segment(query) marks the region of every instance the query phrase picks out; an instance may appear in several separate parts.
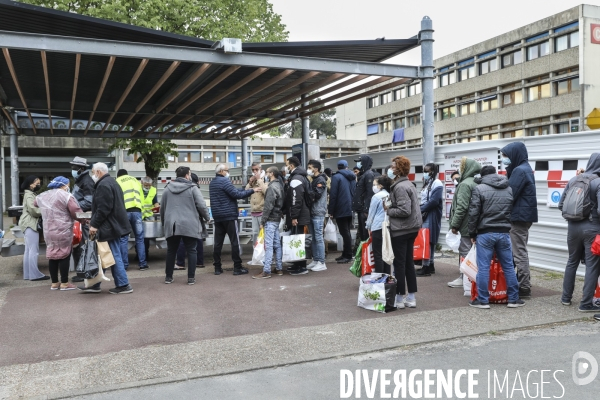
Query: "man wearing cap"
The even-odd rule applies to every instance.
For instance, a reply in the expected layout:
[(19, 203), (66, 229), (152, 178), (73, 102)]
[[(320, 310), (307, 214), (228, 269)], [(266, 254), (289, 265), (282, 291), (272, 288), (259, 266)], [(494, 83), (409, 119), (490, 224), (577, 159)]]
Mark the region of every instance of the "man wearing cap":
[[(92, 203), (95, 189), (94, 188), (95, 184), (89, 172), (86, 158), (75, 157), (71, 164), (72, 175), (75, 180), (75, 182), (72, 193), (83, 212), (87, 212), (91, 211)], [(75, 265), (77, 265), (81, 256), (81, 246), (73, 248), (73, 257)], [(89, 225), (85, 224), (81, 224), (82, 234), (82, 242), (89, 238)], [(84, 278), (74, 276), (72, 279), (73, 282), (83, 282)]]
[(352, 223), (352, 200), (354, 196), (356, 187), (356, 179), (354, 173), (348, 169), (348, 164), (346, 160), (340, 160), (338, 163), (338, 172), (333, 174), (332, 178), (329, 202), (328, 211), (329, 215), (334, 218), (338, 226), (339, 232), (343, 239), (343, 251), (341, 256), (335, 259), (339, 263), (349, 263), (353, 257), (350, 228)]
[[(117, 174), (117, 182), (121, 188), (128, 219), (135, 237), (135, 246), (138, 257), (140, 270), (147, 270), (148, 268), (146, 257), (146, 249), (144, 243), (144, 226), (142, 220), (142, 200), (144, 197), (142, 187), (140, 183), (135, 177), (129, 176), (125, 169), (120, 169)], [(121, 252), (124, 256), (123, 263), (126, 271), (129, 265), (128, 255), (128, 236), (121, 237)]]

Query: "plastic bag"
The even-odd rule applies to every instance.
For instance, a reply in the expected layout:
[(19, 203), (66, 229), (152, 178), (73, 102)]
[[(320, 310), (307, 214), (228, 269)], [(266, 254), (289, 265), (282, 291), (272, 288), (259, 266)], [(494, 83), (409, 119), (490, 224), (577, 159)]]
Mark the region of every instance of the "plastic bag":
[(391, 235), (389, 228), (389, 220), (387, 214), (382, 225), (382, 237), (383, 241), (382, 246), (382, 256), (383, 262), (389, 265), (393, 265), (394, 255), (392, 246)]
[(298, 234), (297, 235), (283, 236), (282, 247), (283, 253), (282, 262), (290, 262), (301, 261), (306, 258), (305, 241), (305, 234)]
[[(508, 303), (507, 285), (504, 273), (499, 262), (495, 256), (491, 261), (488, 287), (489, 295), (489, 303), (500, 304)], [(477, 285), (474, 280), (471, 285), (471, 300), (477, 299), (478, 295)]]
[(446, 235), (446, 243), (449, 248), (455, 252), (458, 252), (461, 241), (461, 235), (459, 231), (456, 235), (452, 231), (450, 229)]
[(261, 228), (257, 236), (257, 239), (254, 245), (253, 255), (250, 265), (258, 265), (262, 266), (264, 261), (265, 253), (264, 228)]
[(372, 274), (371, 273), (374, 269), (375, 265), (374, 261), (374, 257), (371, 237), (365, 243), (361, 245), (362, 248), (361, 257), (362, 275)]
[[(385, 313), (396, 309), (395, 298), (396, 300), (396, 288), (397, 284), (395, 278), (386, 274), (373, 273), (373, 274), (363, 276), (360, 281), (358, 297), (358, 306), (369, 310)], [(378, 283), (372, 283), (376, 281)]]
[(82, 246), (82, 254), (77, 265), (76, 270), (78, 276), (81, 276), (86, 279), (91, 279), (97, 276), (99, 271), (99, 262), (97, 246), (96, 242), (92, 240), (86, 240)]
[(335, 225), (331, 219), (330, 219), (326, 225), (325, 227), (324, 238), (325, 242), (337, 243), (337, 230)]
[(414, 247), (413, 260), (426, 260), (430, 259), (430, 232), (428, 228), (421, 228), (419, 231), (414, 243)]
[(367, 241), (363, 241), (358, 245), (353, 264), (352, 265), (349, 269), (352, 274), (360, 278), (362, 275), (362, 248), (363, 244), (367, 243)]
[(478, 269), (477, 264), (476, 245), (474, 244), (469, 252), (460, 265), (460, 271), (468, 277), (472, 282), (476, 282), (476, 278)]

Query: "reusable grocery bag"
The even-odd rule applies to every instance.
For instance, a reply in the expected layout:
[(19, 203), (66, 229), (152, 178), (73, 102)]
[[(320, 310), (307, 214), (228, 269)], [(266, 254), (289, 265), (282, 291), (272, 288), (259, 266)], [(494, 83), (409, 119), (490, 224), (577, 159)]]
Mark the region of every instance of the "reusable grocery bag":
[(473, 282), (475, 283), (478, 269), (477, 265), (476, 246), (474, 243), (471, 249), (460, 265), (460, 271), (464, 274)]
[(282, 247), (283, 253), (282, 262), (291, 262), (300, 261), (304, 260), (306, 256), (305, 243), (306, 234), (292, 234), (288, 236), (283, 236)]
[(358, 245), (353, 264), (352, 265), (349, 269), (352, 273), (355, 276), (360, 278), (362, 275), (362, 248), (363, 244), (367, 243), (367, 241), (363, 241)]
[(455, 252), (458, 252), (461, 240), (461, 235), (459, 231), (456, 235), (451, 231), (453, 230), (449, 230), (446, 235), (446, 243), (449, 248)]
[(396, 309), (395, 305), (396, 291), (396, 282), (395, 278), (387, 274), (377, 273), (363, 276), (360, 281), (358, 297), (358, 306), (366, 309), (383, 313), (391, 311)]
[(382, 225), (382, 237), (383, 241), (382, 246), (382, 256), (383, 262), (389, 265), (393, 265), (394, 255), (392, 246), (391, 235), (389, 228), (389, 220), (387, 214)]
[(324, 238), (325, 242), (337, 243), (337, 230), (335, 225), (331, 219), (327, 222), (327, 223), (325, 227)]
[(99, 267), (99, 261), (98, 254), (97, 245), (96, 241), (92, 240), (86, 240), (82, 246), (82, 254), (77, 265), (76, 270), (77, 274), (82, 277), (86, 279), (90, 279), (95, 277), (98, 273)]
[[(489, 303), (501, 304), (508, 303), (507, 285), (504, 273), (499, 262), (495, 256), (494, 256), (491, 262), (488, 287), (489, 295)], [(472, 281), (471, 288), (471, 300), (477, 299), (478, 293), (476, 281)]]
[(430, 233), (428, 228), (421, 228), (419, 231), (414, 243), (414, 247), (413, 260), (426, 260), (430, 259)]
[(372, 245), (372, 241), (370, 237), (362, 246), (361, 258), (362, 274), (363, 275), (371, 274), (375, 267), (373, 250)]
[(254, 247), (253, 256), (250, 265), (258, 265), (262, 266), (264, 261), (265, 253), (264, 229), (264, 228), (259, 231)]
[(111, 250), (107, 242), (97, 242), (98, 253), (102, 267), (102, 268), (106, 269), (115, 265), (116, 263)]

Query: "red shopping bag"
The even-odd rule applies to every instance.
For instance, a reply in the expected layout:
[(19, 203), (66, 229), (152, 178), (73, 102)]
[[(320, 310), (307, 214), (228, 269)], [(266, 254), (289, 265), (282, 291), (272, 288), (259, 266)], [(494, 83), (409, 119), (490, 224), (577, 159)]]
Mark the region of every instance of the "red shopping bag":
[(591, 250), (592, 254), (597, 255), (595, 256), (600, 256), (600, 235), (596, 235), (596, 236), (591, 246)]
[(361, 260), (362, 275), (371, 274), (375, 267), (373, 250), (372, 247), (372, 240), (370, 237), (369, 240), (362, 245)]
[(414, 247), (413, 258), (415, 260), (425, 260), (430, 259), (430, 232), (428, 228), (423, 228), (419, 230), (419, 231), (414, 243)]
[(73, 247), (77, 247), (81, 243), (82, 237), (82, 231), (80, 222), (76, 221), (74, 222), (73, 231), (73, 238), (72, 245)]
[[(507, 286), (503, 270), (495, 255), (493, 256), (490, 267), (490, 277), (488, 286), (489, 294), (489, 303), (502, 304), (508, 303)], [(471, 283), (471, 300), (477, 299), (478, 294), (476, 281)]]

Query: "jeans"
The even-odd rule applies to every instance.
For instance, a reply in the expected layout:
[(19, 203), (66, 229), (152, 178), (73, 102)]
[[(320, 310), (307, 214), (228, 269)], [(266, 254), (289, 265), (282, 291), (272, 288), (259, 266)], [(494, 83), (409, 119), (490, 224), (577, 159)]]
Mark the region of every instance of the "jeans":
[(68, 275), (69, 271), (71, 253), (68, 256), (62, 259), (57, 260), (51, 259), (49, 261), (49, 270), (51, 278), (51, 283), (58, 283), (58, 275), (60, 270), (60, 280), (62, 284), (67, 284), (69, 279)]
[(312, 236), (312, 240), (311, 244), (312, 254), (314, 261), (325, 263), (325, 253), (324, 230), (324, 216), (316, 216), (311, 218), (311, 222), (309, 226), (309, 231)]
[[(111, 273), (115, 282), (115, 287), (123, 287), (129, 285), (127, 274), (124, 265), (123, 260), (123, 256), (121, 243), (124, 238), (128, 238), (128, 235), (125, 235), (119, 239), (112, 240), (108, 241), (109, 246), (115, 260), (115, 264), (111, 268)], [(101, 284), (99, 282), (98, 286)]]
[(197, 251), (198, 239), (196, 238), (185, 236), (175, 235), (167, 238), (167, 254), (165, 272), (166, 278), (172, 278), (174, 269), (176, 256), (180, 242), (183, 241), (188, 257), (188, 278), (194, 278), (197, 264)]
[(491, 260), (495, 252), (503, 270), (506, 282), (509, 302), (516, 302), (519, 298), (519, 289), (514, 267), (513, 260), (512, 247), (509, 233), (485, 233), (477, 235), (477, 251), (476, 253), (478, 270), (476, 280), (479, 302), (485, 305), (489, 303), (489, 276)]
[(352, 216), (345, 217), (341, 217), (335, 218), (340, 234), (343, 240), (343, 246), (342, 257), (346, 259), (351, 259), (355, 256), (352, 253), (352, 242), (350, 229), (351, 229), (352, 220)]
[(382, 255), (382, 248), (383, 242), (382, 233), (382, 229), (371, 231), (372, 244), (375, 266), (375, 272), (382, 273), (391, 274), (391, 269), (390, 265), (383, 262)]
[(219, 269), (222, 268), (221, 257), (221, 253), (225, 236), (226, 235), (229, 237), (232, 251), (232, 259), (234, 263), (234, 270), (240, 270), (242, 267), (242, 261), (240, 255), (240, 248), (238, 230), (238, 220), (231, 220), (227, 221), (214, 221), (214, 235), (213, 256), (215, 269)]
[(271, 267), (273, 256), (275, 253), (276, 269), (280, 271), (282, 270), (282, 246), (278, 228), (279, 224), (276, 222), (268, 221), (264, 227), (265, 241), (265, 252), (263, 272), (269, 274), (271, 273)]
[[(147, 266), (146, 255), (146, 248), (144, 244), (144, 229), (141, 212), (127, 212), (129, 222), (135, 237), (135, 246), (138, 257), (140, 267)], [(121, 239), (122, 254), (128, 254), (128, 244), (129, 236), (123, 236)], [(128, 256), (123, 257), (123, 263), (126, 271), (128, 269), (129, 263)]]
[(517, 277), (520, 289), (530, 289), (531, 286), (530, 281), (530, 272), (527, 245), (529, 234), (529, 230), (532, 226), (532, 222), (518, 222), (516, 221), (511, 223), (511, 227), (510, 236), (513, 253), (514, 262), (517, 269)]
[(405, 295), (406, 293), (406, 287), (408, 287), (408, 293), (417, 293), (417, 283), (416, 274), (413, 257), (414, 253), (414, 242), (417, 236), (418, 232), (411, 233), (398, 236), (392, 236), (392, 247), (394, 255), (394, 259), (393, 263), (395, 274), (397, 281), (397, 287), (396, 294)]
[(562, 301), (567, 302), (571, 301), (573, 294), (575, 283), (577, 270), (580, 264), (581, 260), (585, 258), (585, 264), (586, 270), (582, 298), (580, 306), (591, 306), (596, 287), (600, 273), (600, 257), (596, 256), (591, 253), (591, 246), (595, 238), (596, 234), (600, 233), (600, 225), (596, 222), (588, 221), (574, 222), (568, 221), (568, 234), (567, 239), (569, 256), (564, 275)]
[[(184, 266), (185, 264), (186, 248), (183, 240), (181, 240), (178, 247), (176, 257), (176, 264), (180, 266)], [(203, 250), (203, 243), (204, 239), (197, 239), (197, 244), (196, 249), (197, 253), (196, 260), (196, 266), (203, 265), (204, 263)]]
[(44, 274), (40, 272), (38, 267), (39, 245), (39, 233), (30, 228), (26, 228), (25, 233), (25, 250), (23, 258), (23, 280), (30, 280), (40, 278), (44, 276)]

